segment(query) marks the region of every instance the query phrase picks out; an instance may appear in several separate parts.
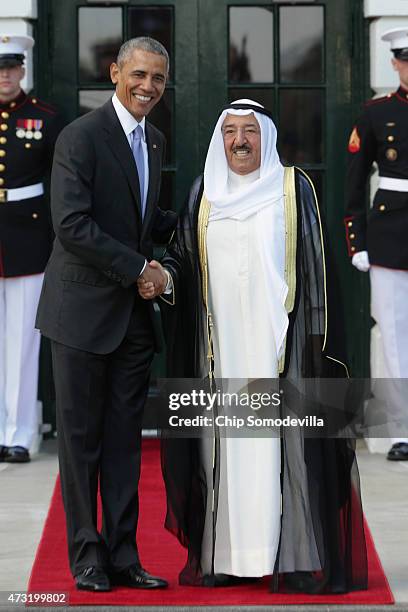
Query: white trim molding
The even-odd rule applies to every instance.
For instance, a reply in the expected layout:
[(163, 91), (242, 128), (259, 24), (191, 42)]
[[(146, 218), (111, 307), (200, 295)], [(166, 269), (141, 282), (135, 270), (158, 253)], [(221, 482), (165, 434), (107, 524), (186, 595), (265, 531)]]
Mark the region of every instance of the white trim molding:
[(2, 0), (0, 8), (0, 20), (3, 18), (14, 18), (37, 19), (37, 0), (14, 0), (10, 1)]
[(365, 0), (364, 9), (364, 13), (366, 18), (389, 16), (408, 16), (408, 4), (407, 0)]

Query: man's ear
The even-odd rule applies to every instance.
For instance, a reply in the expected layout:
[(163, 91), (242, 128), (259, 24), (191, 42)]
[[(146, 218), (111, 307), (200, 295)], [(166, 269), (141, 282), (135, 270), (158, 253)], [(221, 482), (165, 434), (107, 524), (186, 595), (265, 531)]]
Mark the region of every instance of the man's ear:
[(398, 64), (396, 59), (395, 58), (391, 58), (391, 61), (394, 71), (398, 71)]
[(112, 83), (116, 85), (118, 81), (118, 75), (120, 70), (118, 66), (114, 61), (110, 66), (110, 75)]
[(26, 71), (25, 67), (22, 64), (21, 69), (21, 76), (20, 80), (21, 80), (25, 77)]

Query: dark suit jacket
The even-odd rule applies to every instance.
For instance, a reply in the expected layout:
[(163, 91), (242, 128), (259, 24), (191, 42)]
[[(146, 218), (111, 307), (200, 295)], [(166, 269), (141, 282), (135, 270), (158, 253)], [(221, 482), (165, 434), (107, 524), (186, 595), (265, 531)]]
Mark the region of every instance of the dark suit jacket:
[[(149, 163), (149, 184), (145, 216), (142, 224), (138, 176), (132, 152), (110, 99), (105, 105), (73, 122), (62, 131), (56, 143), (51, 182), (51, 206), (53, 225), (56, 236), (52, 253), (46, 271), (36, 322), (43, 335), (68, 346), (104, 355), (115, 350), (125, 336), (137, 291), (136, 282), (146, 259), (151, 259), (153, 253), (152, 232), (158, 217), (157, 203), (160, 189), (160, 178), (165, 146), (164, 135), (146, 121), (146, 133)], [(153, 306), (150, 301), (148, 305), (153, 316)]]

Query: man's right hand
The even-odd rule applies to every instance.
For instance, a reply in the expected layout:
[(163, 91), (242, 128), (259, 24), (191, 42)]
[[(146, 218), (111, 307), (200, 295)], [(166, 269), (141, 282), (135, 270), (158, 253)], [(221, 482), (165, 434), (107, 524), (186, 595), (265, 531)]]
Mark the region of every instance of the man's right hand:
[(370, 269), (370, 264), (367, 251), (361, 251), (353, 255), (353, 256), (351, 260), (352, 265), (354, 265), (359, 271), (366, 272)]
[(144, 299), (152, 299), (162, 294), (166, 288), (168, 280), (168, 277), (164, 269), (159, 262), (153, 260), (147, 264), (137, 283), (140, 296)]

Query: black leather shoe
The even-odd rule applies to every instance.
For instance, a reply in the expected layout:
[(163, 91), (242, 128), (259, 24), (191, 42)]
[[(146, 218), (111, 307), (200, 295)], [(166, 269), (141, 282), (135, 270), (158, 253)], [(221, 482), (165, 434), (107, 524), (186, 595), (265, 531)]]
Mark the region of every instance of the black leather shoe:
[(77, 590), (84, 590), (98, 592), (105, 592), (111, 590), (110, 582), (108, 577), (105, 571), (98, 567), (90, 566), (82, 571), (81, 573), (75, 576), (76, 586)]
[(110, 577), (113, 585), (118, 586), (125, 586), (133, 588), (152, 589), (164, 588), (168, 586), (168, 582), (161, 578), (150, 575), (147, 571), (140, 567), (136, 566), (131, 566), (119, 572), (111, 573)]
[(8, 447), (7, 451), (4, 457), (4, 462), (15, 463), (25, 463), (31, 461), (29, 451), (25, 448), (21, 446), (12, 446)]
[(317, 594), (321, 592), (324, 587), (324, 581), (316, 579), (312, 572), (304, 571), (295, 571), (297, 572), (285, 573), (284, 579), (286, 590), (290, 592), (295, 593)]
[(0, 445), (0, 462), (2, 462), (4, 461), (8, 451), (8, 447), (3, 445)]
[(212, 575), (208, 575), (204, 577), (204, 586), (215, 587), (224, 587), (237, 586), (255, 582), (259, 579), (255, 577), (242, 577), (220, 573)]
[(408, 442), (400, 442), (393, 444), (387, 455), (387, 459), (393, 461), (403, 461), (408, 460)]

